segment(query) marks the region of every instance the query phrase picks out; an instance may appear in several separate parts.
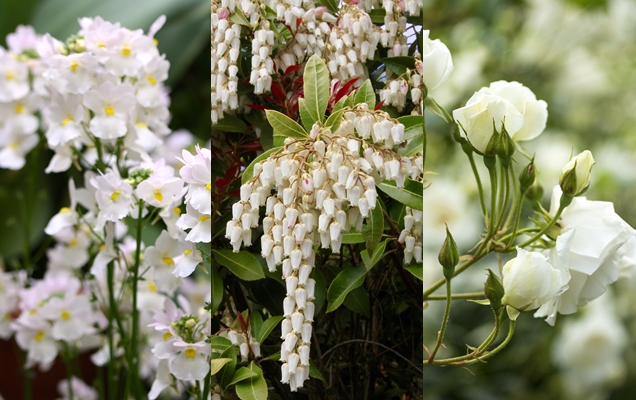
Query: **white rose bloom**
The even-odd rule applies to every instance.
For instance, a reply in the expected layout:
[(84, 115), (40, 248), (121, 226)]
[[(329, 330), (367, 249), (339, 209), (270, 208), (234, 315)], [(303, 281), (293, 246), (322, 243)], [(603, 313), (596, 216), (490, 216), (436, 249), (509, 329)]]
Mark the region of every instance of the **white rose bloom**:
[(513, 307), (520, 311), (535, 309), (556, 296), (564, 284), (561, 272), (553, 267), (548, 260), (543, 254), (536, 252), (529, 252), (517, 247), (517, 257), (507, 262), (503, 268), (503, 283), (505, 294), (502, 299), (502, 303)]
[(423, 30), (423, 47), (422, 62), (423, 66), (422, 77), (425, 85), (429, 91), (438, 86), (446, 80), (454, 68), (451, 55), (447, 46), (438, 39), (432, 40), (429, 38), (430, 30)]
[(562, 370), (563, 387), (571, 399), (578, 399), (599, 398), (590, 395), (591, 390), (601, 390), (620, 382), (624, 376), (626, 366), (622, 356), (626, 348), (628, 337), (624, 327), (613, 312), (615, 305), (605, 298), (586, 306), (582, 318), (567, 320), (559, 336), (555, 339), (552, 349), (552, 361)]
[[(633, 242), (627, 242), (635, 235), (636, 231), (617, 215), (611, 202), (590, 201), (583, 197), (576, 197), (561, 215), (560, 224), (562, 228), (560, 236), (571, 235), (570, 239), (560, 243), (557, 238), (557, 249), (560, 253), (567, 254), (567, 267), (571, 275), (568, 289), (551, 301), (544, 305), (535, 313), (535, 317), (548, 317), (546, 321), (553, 326), (557, 312), (564, 315), (575, 313), (577, 308), (602, 295), (608, 285), (616, 281), (619, 276), (619, 267), (630, 263), (635, 254)], [(559, 205), (561, 194), (560, 186), (556, 186), (553, 191), (551, 207), (551, 215), (555, 213)], [(618, 251), (625, 244), (625, 249)]]

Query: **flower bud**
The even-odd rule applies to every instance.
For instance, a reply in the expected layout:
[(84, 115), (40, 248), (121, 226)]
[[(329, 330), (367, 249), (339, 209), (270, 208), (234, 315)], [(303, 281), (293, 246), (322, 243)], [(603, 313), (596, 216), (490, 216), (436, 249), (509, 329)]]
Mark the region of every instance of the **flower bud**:
[(443, 272), (446, 279), (449, 280), (453, 278), (454, 272), (455, 267), (459, 261), (459, 255), (458, 251), (457, 246), (447, 226), (446, 227), (446, 238), (440, 250), (439, 254), (438, 259), (443, 268)]
[(484, 292), (487, 298), (490, 302), (491, 307), (495, 310), (498, 310), (501, 306), (501, 300), (504, 295), (504, 288), (500, 278), (489, 269), (488, 270), (489, 275), (484, 285)]
[(590, 181), (592, 167), (595, 163), (591, 153), (588, 149), (581, 153), (572, 159), (564, 166), (559, 183), (564, 194), (572, 197), (581, 195), (588, 189)]
[(510, 160), (515, 151), (515, 145), (511, 138), (508, 134), (504, 125), (502, 128), (502, 132), (496, 145), (496, 150), (497, 154), (500, 158), (505, 168), (509, 164)]
[(521, 172), (519, 176), (520, 188), (522, 194), (525, 193), (528, 188), (531, 187), (535, 180), (536, 174), (536, 169), (534, 163), (534, 156), (531, 161)]

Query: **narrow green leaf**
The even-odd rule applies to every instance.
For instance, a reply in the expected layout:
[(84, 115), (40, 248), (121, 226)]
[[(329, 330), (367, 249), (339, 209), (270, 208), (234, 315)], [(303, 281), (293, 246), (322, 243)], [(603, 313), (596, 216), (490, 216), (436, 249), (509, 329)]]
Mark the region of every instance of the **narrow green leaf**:
[(343, 233), (342, 236), (342, 244), (351, 244), (364, 243), (365, 241), (363, 237), (362, 233), (359, 233), (356, 232), (352, 233)]
[(230, 386), (246, 379), (257, 376), (257, 373), (253, 372), (253, 371), (246, 367), (242, 367), (235, 371), (235, 372), (230, 382), (227, 386)]
[(272, 354), (266, 357), (262, 358), (261, 357), (261, 361), (279, 361), (280, 359), (280, 351), (277, 352)]
[(222, 353), (233, 346), (230, 340), (220, 336), (215, 336), (211, 338), (210, 343), (212, 351), (215, 352)]
[(379, 198), (376, 201), (376, 205), (374, 209), (370, 210), (366, 226), (362, 231), (362, 236), (366, 244), (366, 248), (371, 255), (381, 240), (384, 227), (384, 220), (381, 205), (380, 207)]
[(412, 115), (407, 116), (403, 116), (398, 118), (398, 122), (404, 125), (405, 129), (404, 136), (404, 140), (407, 141), (412, 139), (419, 135), (423, 135), (423, 126), (424, 120), (422, 116)]
[(232, 361), (232, 359), (230, 358), (218, 358), (216, 359), (212, 359), (211, 364), (211, 374), (212, 376), (219, 372), (224, 365)]
[(367, 79), (358, 89), (355, 96), (354, 101), (355, 104), (365, 103), (368, 104), (369, 110), (373, 110), (376, 104), (376, 98), (375, 93), (370, 80)]
[(447, 112), (444, 108), (431, 97), (427, 97), (425, 100), (425, 108), (431, 110), (437, 115), (441, 117), (444, 121), (451, 124), (454, 120), (451, 114)]
[(386, 240), (380, 243), (376, 248), (371, 257), (366, 249), (361, 252), (361, 256), (365, 267), (367, 272), (371, 270), (378, 262), (383, 256), (385, 252), (386, 246)]
[(400, 75), (406, 73), (406, 69), (415, 69), (415, 60), (413, 57), (399, 56), (391, 57), (378, 60), (383, 63), (386, 67), (396, 74)]
[(261, 314), (257, 311), (255, 311), (250, 314), (250, 319), (249, 324), (251, 335), (256, 338), (258, 337), (258, 333), (263, 323), (263, 320)]
[(253, 176), (254, 165), (259, 162), (266, 159), (271, 155), (276, 153), (277, 151), (281, 150), (281, 147), (276, 147), (264, 152), (253, 160), (248, 167), (244, 170), (241, 178), (242, 184), (245, 184), (248, 180), (252, 178)]
[(329, 129), (333, 132), (334, 132), (338, 129), (341, 124), (343, 119), (343, 115), (345, 111), (344, 109), (339, 109), (330, 115), (325, 123), (325, 127), (331, 128)]
[(270, 334), (273, 330), (283, 318), (282, 316), (273, 316), (264, 321), (255, 339), (261, 344)]
[(304, 84), (304, 96), (307, 109), (312, 121), (311, 126), (315, 121), (323, 122), (329, 99), (329, 92), (330, 88), (329, 79), (329, 73), (326, 64), (322, 58), (315, 54), (310, 57), (305, 67), (303, 76)]
[(362, 315), (366, 317), (370, 317), (369, 308), (369, 294), (363, 286), (360, 286), (350, 292), (344, 300), (343, 305), (350, 310), (354, 312)]
[(341, 110), (344, 106), (345, 108), (345, 104), (348, 100), (350, 96), (345, 96), (342, 98), (333, 106), (332, 111), (332, 115), (337, 111)]
[(423, 209), (423, 184), (420, 182), (410, 180), (406, 180), (404, 188), (398, 188), (394, 181), (384, 181), (376, 186), (390, 197), (414, 209), (421, 210)]
[(408, 266), (402, 267), (420, 280), (423, 281), (423, 266), (421, 265), (417, 265), (413, 266)]
[(367, 270), (364, 266), (360, 265), (355, 267), (345, 268), (335, 277), (330, 286), (327, 293), (328, 306), (326, 312), (331, 312), (338, 308), (344, 301), (348, 293), (362, 285), (367, 272)]
[(280, 112), (272, 110), (266, 110), (266, 116), (274, 131), (273, 142), (274, 146), (283, 146), (285, 138), (289, 137), (296, 138), (308, 138), (309, 136), (305, 130), (300, 125), (290, 118)]
[(249, 27), (251, 27), (249, 21), (243, 13), (239, 8), (235, 8), (235, 12), (230, 15), (230, 20), (235, 23), (241, 25)]
[(212, 253), (218, 263), (226, 267), (235, 275), (241, 279), (247, 281), (259, 280), (265, 278), (262, 267), (255, 256), (246, 251), (242, 251), (235, 253), (231, 250), (212, 250)]
[(323, 383), (327, 384), (327, 383), (321, 372), (320, 372), (311, 359), (309, 361), (310, 366), (309, 371), (309, 376), (313, 378), (321, 380)]
[(396, 222), (397, 226), (402, 230), (404, 225), (403, 221), (404, 217), (406, 214), (406, 207), (405, 205), (398, 202), (394, 202), (389, 213), (389, 218), (390, 216), (391, 220)]
[(214, 314), (223, 300), (223, 280), (214, 266), (211, 270), (211, 277), (212, 281), (211, 285), (212, 289), (211, 303), (212, 303), (211, 313)]
[(254, 372), (255, 376), (249, 378), (241, 381), (236, 384), (236, 393), (241, 400), (266, 400), (268, 397), (267, 384), (263, 376), (262, 369), (252, 362), (248, 367), (250, 371)]
[(235, 347), (231, 346), (222, 353), (219, 358), (231, 358), (231, 360), (222, 367), (216, 375), (217, 380), (223, 389), (227, 388), (227, 387), (233, 376), (236, 368), (237, 360), (237, 352)]
[(247, 131), (248, 127), (244, 121), (237, 117), (229, 114), (225, 114), (223, 118), (219, 119), (217, 123), (212, 125), (212, 129), (216, 131), (230, 132), (239, 133), (243, 133)]
[(406, 157), (413, 157), (419, 153), (423, 153), (424, 149), (424, 135), (421, 134), (410, 141), (405, 148), (398, 149), (399, 154)]
[(321, 269), (317, 268), (313, 272), (313, 278), (316, 282), (315, 287), (315, 298), (314, 302), (315, 306), (315, 312), (318, 313), (323, 307), (327, 298), (327, 283), (323, 273), (322, 273)]

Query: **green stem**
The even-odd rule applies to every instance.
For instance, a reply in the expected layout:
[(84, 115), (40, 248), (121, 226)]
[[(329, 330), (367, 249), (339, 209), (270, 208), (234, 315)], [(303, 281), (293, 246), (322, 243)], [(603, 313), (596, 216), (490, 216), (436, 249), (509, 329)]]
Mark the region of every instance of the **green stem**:
[(72, 385), (72, 379), (73, 375), (72, 372), (72, 365), (73, 359), (71, 350), (66, 342), (63, 342), (64, 349), (63, 350), (63, 357), (66, 368), (67, 382), (68, 395), (69, 399), (74, 400), (74, 397)]
[(512, 222), (513, 217), (516, 216), (516, 205), (520, 203), (523, 199), (524, 193), (520, 192), (519, 184), (518, 180), (515, 175), (514, 168), (511, 163), (511, 167), (509, 169), (510, 174), (510, 178), (513, 184), (513, 191), (512, 189), (513, 197), (512, 203), (513, 207), (510, 211), (503, 227), (508, 227)]
[(113, 328), (113, 319), (117, 312), (114, 291), (114, 265), (111, 261), (107, 266), (107, 279), (109, 302), (108, 322), (107, 331), (109, 350), (109, 361), (107, 367), (108, 380), (107, 381), (108, 394), (109, 400), (115, 399), (118, 385), (115, 380), (116, 375), (115, 370), (115, 365), (114, 361), (115, 355)]
[[(483, 255), (479, 256), (477, 254), (471, 258), (455, 269), (454, 277), (456, 276), (465, 270), (483, 257)], [(443, 278), (432, 285), (426, 290), (423, 293), (423, 298), (425, 302), (431, 294), (445, 283), (447, 279)]]
[(496, 220), (496, 210), (497, 188), (497, 178), (496, 163), (496, 159), (493, 155), (490, 161), (488, 157), (484, 157), (484, 160), (489, 172), (489, 176), (491, 184), (491, 197), (489, 219), (487, 230), (489, 238), (493, 236), (496, 232), (495, 222)]
[(475, 163), (473, 153), (468, 151), (467, 154), (477, 185), (479, 194), (479, 198), (482, 211), (482, 215), (486, 216), (487, 214), (485, 202), (484, 197), (484, 192), (480, 176)]
[(139, 313), (137, 309), (137, 289), (138, 283), (141, 251), (142, 231), (143, 223), (142, 219), (143, 207), (143, 201), (139, 200), (137, 204), (139, 209), (137, 221), (136, 244), (135, 263), (133, 267), (132, 294), (132, 332), (130, 344), (131, 348), (128, 357), (128, 373), (126, 383), (125, 394), (124, 398), (128, 398), (132, 386), (137, 395), (139, 387), (138, 382), (138, 362), (137, 345), (139, 333)]
[[(485, 298), (485, 294), (482, 292), (471, 292), (467, 293), (452, 294), (451, 298), (452, 300), (469, 299), (481, 299)], [(447, 300), (448, 296), (446, 295), (429, 295), (426, 300), (432, 301), (441, 300)]]
[(572, 201), (573, 197), (562, 194), (559, 207), (556, 213), (549, 223), (544, 226), (541, 230), (529, 239), (518, 246), (522, 248), (527, 246), (537, 240), (551, 228), (555, 225), (563, 211)]
[(445, 309), (441, 327), (440, 330), (435, 347), (429, 356), (428, 362), (431, 363), (433, 362), (436, 354), (442, 344), (448, 322), (450, 311), (451, 299), (451, 280), (446, 280), (446, 286), (447, 296)]
[(499, 204), (500, 212), (498, 220), (496, 226), (500, 228), (507, 210), (510, 192), (510, 186), (508, 170), (511, 168), (510, 165), (505, 166), (501, 162), (501, 173), (500, 182), (502, 186), (499, 192), (500, 194), (499, 199), (500, 203)]

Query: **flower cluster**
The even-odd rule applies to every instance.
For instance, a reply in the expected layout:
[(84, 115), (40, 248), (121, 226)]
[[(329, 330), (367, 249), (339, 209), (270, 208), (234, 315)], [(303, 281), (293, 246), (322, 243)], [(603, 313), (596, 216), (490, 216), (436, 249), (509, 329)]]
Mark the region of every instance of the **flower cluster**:
[(229, 339), (233, 345), (238, 346), (242, 362), (248, 362), (250, 351), (256, 359), (261, 356), (260, 343), (254, 338), (249, 330), (246, 333), (242, 331), (231, 329), (220, 331), (220, 336)]
[(423, 250), (422, 245), (423, 239), (422, 235), (423, 231), (422, 211), (416, 210), (406, 206), (405, 209), (405, 215), (403, 220), (404, 228), (401, 232), (397, 242), (405, 244), (404, 255), (404, 263), (406, 264), (411, 263), (413, 257), (417, 263), (422, 262), (422, 256)]
[(237, 87), (238, 83), (238, 69), (237, 62), (240, 50), (240, 42), (241, 26), (233, 23), (229, 18), (230, 11), (234, 12), (234, 1), (232, 1), (232, 8), (218, 8), (213, 0), (211, 4), (212, 9), (211, 18), (212, 26), (211, 37), (211, 120), (213, 124), (223, 117), (224, 111), (238, 109)]
[[(262, 222), (264, 233), (261, 237), (261, 252), (271, 272), (282, 263), (282, 275), (286, 282), (287, 295), (283, 302), (284, 316), (281, 340), (282, 382), (289, 383), (293, 392), (308, 378), (309, 346), (315, 309), (314, 300), (315, 282), (310, 276), (315, 264), (316, 247), (320, 241), (321, 247), (339, 254), (342, 243), (342, 233), (354, 229), (361, 232), (363, 221), (376, 206), (376, 180), (395, 180), (398, 186), (403, 186), (407, 175), (416, 180), (423, 173), (421, 155), (410, 158), (400, 156), (392, 149), (394, 145), (404, 142), (404, 126), (381, 111), (370, 111), (365, 103), (343, 113), (344, 117), (335, 132), (315, 124), (306, 140), (285, 139), (285, 146), (265, 160), (254, 164), (253, 177), (240, 187), (240, 200), (232, 206), (232, 219), (227, 224), (226, 235), (237, 253), (242, 245), (249, 246), (253, 243), (252, 229), (259, 226), (259, 208), (265, 205), (265, 217)], [(415, 237), (410, 237), (407, 244), (411, 257), (421, 251), (415, 249)], [(415, 217), (411, 214), (409, 230), (416, 236)]]

